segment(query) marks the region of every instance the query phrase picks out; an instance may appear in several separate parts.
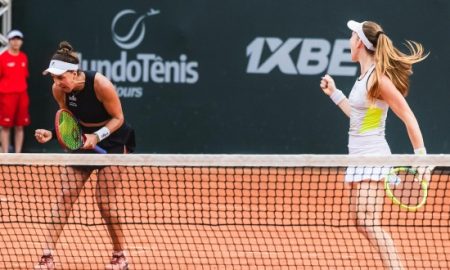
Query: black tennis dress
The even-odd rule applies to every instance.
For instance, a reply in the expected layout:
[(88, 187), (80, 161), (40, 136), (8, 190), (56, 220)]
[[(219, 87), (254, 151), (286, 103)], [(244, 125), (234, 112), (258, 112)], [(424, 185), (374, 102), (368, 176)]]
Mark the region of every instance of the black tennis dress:
[[(78, 120), (88, 123), (96, 123), (105, 121), (110, 119), (111, 117), (106, 110), (101, 102), (96, 98), (94, 87), (94, 79), (97, 72), (93, 71), (83, 71), (85, 74), (85, 85), (83, 90), (66, 94), (66, 105)], [(135, 134), (133, 128), (124, 122), (122, 126), (108, 137), (97, 144), (100, 147), (104, 149), (109, 153), (124, 153), (124, 151), (129, 152), (134, 152), (135, 148)], [(87, 134), (92, 134), (100, 128), (98, 127), (86, 127), (81, 124), (82, 131)], [(93, 152), (93, 150), (81, 150), (75, 152)]]

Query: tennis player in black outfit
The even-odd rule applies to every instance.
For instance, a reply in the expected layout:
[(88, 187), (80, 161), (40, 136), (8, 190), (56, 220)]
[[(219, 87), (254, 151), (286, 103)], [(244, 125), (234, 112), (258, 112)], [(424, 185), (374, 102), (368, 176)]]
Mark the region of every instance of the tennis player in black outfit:
[[(54, 82), (52, 88), (53, 95), (60, 108), (69, 109), (78, 120), (86, 137), (83, 148), (74, 152), (83, 153), (94, 153), (93, 148), (97, 145), (104, 149), (109, 153), (129, 153), (134, 151), (135, 142), (133, 129), (125, 123), (121, 103), (114, 86), (106, 77), (99, 73), (92, 71), (85, 71), (79, 70), (79, 59), (69, 42), (63, 41), (51, 59), (49, 67), (43, 73), (50, 74)], [(58, 196), (57, 202), (52, 209), (52, 222), (48, 226), (46, 234), (46, 241), (41, 259), (34, 269), (47, 270), (55, 269), (55, 263), (53, 257), (56, 243), (70, 214), (71, 209), (86, 181), (94, 169), (98, 169), (98, 179), (96, 187), (96, 200), (109, 232), (113, 246), (113, 256), (110, 264), (105, 269), (124, 270), (128, 269), (128, 264), (124, 252), (124, 238), (117, 211), (110, 211), (116, 208), (111, 204), (116, 201), (114, 197), (116, 184), (120, 179), (120, 173), (126, 169), (119, 166), (106, 166), (101, 168), (85, 167), (69, 167), (63, 176), (62, 190)], [(56, 137), (55, 133), (50, 130), (42, 129), (37, 129), (34, 134), (38, 142), (45, 143)], [(89, 263), (85, 258), (80, 258), (80, 268), (86, 268)]]

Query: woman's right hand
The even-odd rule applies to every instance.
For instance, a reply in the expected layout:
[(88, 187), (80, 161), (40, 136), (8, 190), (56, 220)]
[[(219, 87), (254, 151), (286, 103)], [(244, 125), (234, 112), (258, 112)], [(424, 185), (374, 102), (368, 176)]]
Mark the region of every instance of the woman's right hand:
[(320, 84), (320, 86), (325, 94), (329, 96), (331, 96), (336, 89), (335, 83), (332, 77), (327, 74), (323, 77), (322, 78)]
[(44, 129), (36, 129), (35, 132), (35, 136), (36, 140), (40, 143), (45, 143), (52, 139), (52, 132), (48, 130)]

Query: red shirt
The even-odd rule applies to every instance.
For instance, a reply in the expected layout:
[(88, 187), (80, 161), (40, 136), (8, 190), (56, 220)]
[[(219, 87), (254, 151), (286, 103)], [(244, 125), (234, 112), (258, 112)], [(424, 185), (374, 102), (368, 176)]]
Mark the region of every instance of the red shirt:
[(28, 70), (28, 61), (27, 57), (25, 53), (21, 52), (17, 55), (10, 54), (8, 50), (0, 54), (0, 93), (18, 93), (23, 92), (27, 90), (27, 79), (29, 75)]

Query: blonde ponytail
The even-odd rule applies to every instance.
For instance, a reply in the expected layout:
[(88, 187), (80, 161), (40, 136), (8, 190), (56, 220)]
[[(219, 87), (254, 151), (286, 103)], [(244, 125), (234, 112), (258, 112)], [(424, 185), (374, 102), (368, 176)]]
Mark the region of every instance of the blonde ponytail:
[(385, 75), (392, 81), (395, 86), (403, 96), (407, 96), (409, 89), (409, 77), (412, 73), (412, 65), (425, 59), (429, 54), (424, 55), (424, 50), (421, 44), (413, 41), (409, 41), (405, 44), (409, 51), (409, 54), (405, 54), (396, 48), (390, 38), (385, 34), (380, 26), (374, 22), (366, 21), (363, 26), (363, 30), (366, 36), (375, 46), (375, 53), (374, 51), (376, 65), (375, 72), (373, 79), (373, 83), (369, 89), (368, 93), (369, 99), (373, 100), (380, 97), (379, 81), (382, 76)]

